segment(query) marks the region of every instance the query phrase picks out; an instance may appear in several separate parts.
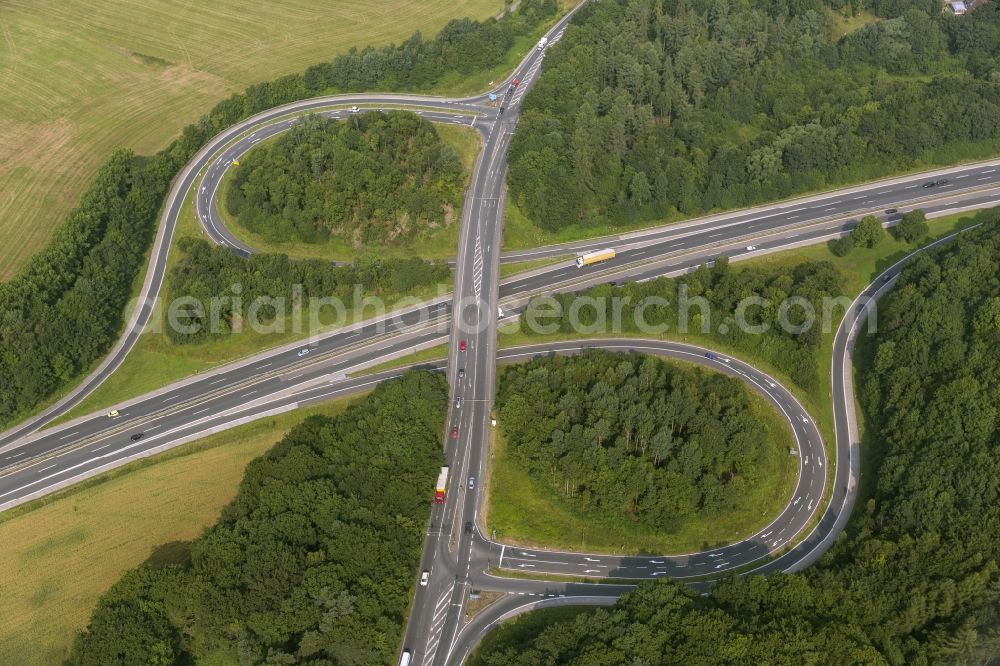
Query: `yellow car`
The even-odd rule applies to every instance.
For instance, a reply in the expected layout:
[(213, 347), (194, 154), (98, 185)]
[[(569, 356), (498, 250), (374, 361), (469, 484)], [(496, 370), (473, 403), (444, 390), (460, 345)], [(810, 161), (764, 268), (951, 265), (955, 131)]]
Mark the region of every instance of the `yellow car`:
[(106, 415), (110, 418), (117, 418), (119, 415), (119, 410), (115, 409), (113, 409)]

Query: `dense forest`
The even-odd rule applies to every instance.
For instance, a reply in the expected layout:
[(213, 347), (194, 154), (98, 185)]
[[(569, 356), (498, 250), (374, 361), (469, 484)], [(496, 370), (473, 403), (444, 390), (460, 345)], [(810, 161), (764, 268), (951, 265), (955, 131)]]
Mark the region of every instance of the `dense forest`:
[(179, 138), (153, 157), (137, 157), (126, 151), (115, 152), (97, 174), (78, 206), (57, 229), (48, 247), (33, 258), (18, 277), (0, 286), (0, 428), (33, 411), (76, 379), (109, 350), (122, 330), (125, 307), (155, 228), (156, 216), (174, 176), (214, 135), (233, 124), (268, 108), (321, 94), (371, 90), (424, 90), (456, 71), (471, 75), (501, 64), (518, 36), (535, 32), (559, 10), (554, 0), (521, 0), (514, 11), (501, 18), (476, 21), (457, 19), (448, 23), (434, 39), (426, 40), (417, 32), (402, 45), (354, 50), (296, 74), (252, 85), (244, 93), (232, 95), (185, 129)]
[(736, 207), (918, 167), (994, 153), (1000, 145), (1000, 6), (990, 1), (964, 17), (945, 17), (937, 0), (876, 0), (874, 9), (883, 18), (834, 41), (830, 11), (822, 0), (605, 0), (586, 4), (561, 42), (547, 54), (544, 74), (525, 98), (523, 115), (511, 147), (510, 188), (513, 199), (537, 225), (553, 231), (573, 224), (620, 223)]
[[(703, 334), (770, 362), (807, 390), (817, 387), (821, 377), (816, 362), (816, 350), (822, 339), (823, 299), (840, 297), (844, 290), (842, 276), (830, 262), (818, 261), (803, 263), (790, 268), (781, 266), (753, 266), (733, 269), (723, 256), (710, 268), (704, 264), (691, 273), (674, 278), (662, 277), (646, 282), (632, 282), (617, 286), (602, 284), (576, 294), (566, 293), (532, 299), (520, 324), (522, 332), (532, 336), (547, 333), (580, 333), (573, 327), (571, 314), (578, 314), (582, 329), (606, 332), (647, 333), (663, 329), (676, 337), (679, 333)], [(763, 332), (737, 325), (737, 307), (743, 299), (754, 294), (770, 301), (766, 307), (751, 305), (741, 313), (748, 327), (767, 327)], [(802, 299), (810, 305), (817, 321), (810, 326), (807, 310), (799, 306), (786, 308), (786, 320), (792, 327), (781, 326), (781, 303), (789, 299)], [(578, 300), (595, 303), (597, 307), (573, 305)], [(621, 303), (620, 317), (615, 314)]]
[(132, 284), (144, 260), (161, 203), (173, 175), (185, 160), (167, 152), (147, 159), (123, 150), (115, 152), (100, 170), (77, 207), (57, 229), (49, 245), (31, 259), (20, 275), (0, 287), (0, 426), (8, 423), (20, 414), (30, 411), (80, 374), (107, 351), (121, 330), (125, 307), (131, 293)]
[[(445, 261), (425, 261), (419, 257), (401, 258), (382, 258), (374, 254), (365, 255), (351, 265), (338, 265), (322, 260), (293, 260), (283, 254), (260, 253), (244, 259), (223, 246), (214, 245), (200, 238), (183, 238), (177, 243), (182, 255), (167, 277), (168, 300), (195, 299), (202, 307), (178, 308), (177, 327), (167, 326), (167, 332), (173, 342), (188, 343), (229, 334), (246, 320), (252, 307), (259, 323), (266, 323), (282, 315), (278, 309), (290, 314), (294, 305), (307, 306), (310, 299), (336, 298), (348, 310), (368, 296), (379, 296), (387, 299), (411, 293), (414, 289), (448, 282), (452, 272)], [(218, 328), (213, 328), (211, 319), (218, 316)]]
[(339, 121), (309, 114), (278, 139), (260, 145), (249, 152), (235, 171), (226, 196), (226, 206), (243, 226), (269, 240), (317, 242), (333, 235), (357, 246), (397, 244), (436, 227), (446, 226), (458, 221), (465, 175), (457, 153), (441, 140), (433, 124), (415, 114), (402, 111), (364, 113)]
[(612, 610), (598, 610), (552, 624), (536, 635), (516, 635), (492, 644), (473, 664), (485, 665), (736, 664), (985, 664), (1000, 653), (1000, 430), (1000, 217), (995, 213), (985, 227), (970, 231), (954, 243), (909, 264), (879, 310), (879, 330), (868, 339), (872, 360), (859, 369), (860, 398), (866, 414), (872, 492), (857, 505), (847, 532), (818, 564), (794, 575), (750, 576), (716, 584), (708, 598), (669, 581), (643, 585)]
[(574, 357), (547, 357), (505, 367), (500, 374), (496, 405), (510, 454), (536, 479), (569, 500), (577, 510), (605, 521), (630, 519), (656, 530), (669, 530), (678, 522), (694, 516), (709, 517), (739, 505), (743, 493), (761, 481), (758, 469), (768, 446), (766, 427), (754, 414), (745, 385), (735, 378), (636, 354), (615, 354), (596, 350)]
[(84, 666), (208, 663), (331, 664), (387, 664), (395, 659), (419, 562), (435, 476), (442, 459), (440, 439), (447, 405), (447, 385), (442, 375), (416, 371), (382, 384), (337, 417), (311, 417), (295, 428), (267, 454), (249, 464), (235, 500), (225, 508), (218, 522), (190, 545), (184, 562), (156, 567), (148, 564), (128, 573), (99, 600), (88, 627), (74, 645), (70, 662)]

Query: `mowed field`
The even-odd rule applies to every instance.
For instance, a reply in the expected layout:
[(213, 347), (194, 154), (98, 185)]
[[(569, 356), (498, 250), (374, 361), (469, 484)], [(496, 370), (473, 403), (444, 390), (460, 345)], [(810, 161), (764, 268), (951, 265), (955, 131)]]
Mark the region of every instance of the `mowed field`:
[(0, 5), (0, 194), (0, 280), (10, 279), (33, 253), (45, 246), (54, 227), (75, 204), (92, 175), (115, 147), (126, 146), (146, 155), (160, 149), (217, 102), (255, 82), (298, 71), (353, 47), (402, 41), (417, 29), (431, 37), (451, 18), (483, 18), (501, 12), (504, 0), (385, 0), (375, 3), (364, 0), (216, 0), (208, 4), (175, 0), (7, 0)]
[(148, 560), (159, 563), (179, 560), (187, 550), (181, 542), (193, 539), (216, 521), (221, 510), (235, 496), (246, 465), (278, 442), (288, 430), (311, 414), (334, 415), (344, 410), (355, 398), (340, 398), (315, 407), (290, 412), (247, 424), (122, 468), (47, 499), (0, 515), (0, 612), (0, 664), (39, 666), (63, 663), (77, 633), (85, 628), (97, 599), (126, 571)]

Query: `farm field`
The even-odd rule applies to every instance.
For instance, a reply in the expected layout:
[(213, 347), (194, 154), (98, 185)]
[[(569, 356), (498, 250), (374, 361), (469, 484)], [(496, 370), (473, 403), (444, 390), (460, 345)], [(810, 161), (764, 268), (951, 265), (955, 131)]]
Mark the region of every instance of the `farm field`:
[(312, 414), (339, 414), (354, 400), (353, 396), (263, 419), (188, 444), (155, 457), (140, 460), (49, 497), (6, 512), (0, 519), (0, 538), (5, 545), (0, 554), (0, 611), (5, 619), (0, 626), (0, 663), (30, 666), (63, 663), (77, 632), (85, 627), (98, 597), (126, 571), (148, 560), (154, 563), (178, 562), (186, 552), (183, 542), (193, 539), (217, 520), (221, 510), (235, 495), (246, 465), (276, 444), (289, 429)]
[(219, 0), (210, 4), (160, 0), (110, 0), (101, 4), (76, 0), (8, 0), (0, 17), (0, 187), (5, 194), (0, 204), (0, 281), (14, 276), (32, 254), (45, 246), (54, 228), (77, 201), (95, 171), (115, 147), (126, 146), (144, 155), (157, 151), (214, 104), (250, 84), (300, 70), (356, 46), (379, 45), (404, 39), (417, 30), (430, 37), (452, 18), (484, 18), (502, 11), (503, 0), (426, 0), (422, 2), (335, 0), (320, 5), (306, 0)]

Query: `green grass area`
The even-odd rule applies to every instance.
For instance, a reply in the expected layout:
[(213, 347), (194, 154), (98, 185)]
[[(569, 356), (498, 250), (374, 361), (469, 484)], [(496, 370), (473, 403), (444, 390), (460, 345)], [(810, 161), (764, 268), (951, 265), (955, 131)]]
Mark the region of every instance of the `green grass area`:
[(593, 609), (583, 606), (566, 606), (554, 608), (546, 608), (521, 614), (503, 623), (488, 633), (480, 644), (471, 654), (467, 662), (469, 666), (478, 666), (484, 663), (484, 655), (488, 655), (501, 646), (517, 645), (533, 638), (551, 624), (561, 621), (570, 621), (579, 615)]
[[(343, 239), (332, 237), (321, 243), (291, 242), (272, 242), (245, 228), (228, 211), (225, 204), (233, 173), (232, 166), (223, 176), (217, 197), (219, 213), (229, 231), (240, 240), (257, 251), (283, 253), (295, 258), (319, 258), (337, 261), (352, 261), (365, 250), (355, 247)], [(419, 256), (431, 259), (441, 259), (453, 257), (457, 249), (461, 214), (460, 208), (448, 226), (433, 230), (405, 244), (367, 249), (388, 256)], [(436, 128), (443, 141), (454, 149), (458, 155), (465, 171), (465, 190), (470, 185), (475, 162), (481, 149), (481, 138), (478, 132), (467, 126), (437, 124)]]
[(575, 256), (570, 254), (547, 258), (522, 261), (500, 264), (500, 278), (503, 279), (521, 273), (566, 261)]
[(77, 632), (85, 627), (98, 597), (126, 572), (146, 561), (178, 561), (187, 552), (183, 543), (194, 538), (217, 520), (220, 511), (235, 495), (246, 464), (272, 447), (290, 428), (311, 414), (339, 414), (356, 396), (246, 424), (153, 457), (141, 460), (0, 515), (0, 590), (0, 611), (5, 619), (0, 625), (0, 663), (36, 666), (63, 663)]
[(836, 42), (848, 34), (862, 28), (866, 25), (876, 22), (878, 19), (872, 12), (862, 9), (857, 10), (852, 16), (849, 6), (839, 10), (834, 10), (828, 7), (829, 25), (829, 35), (832, 42)]
[(824, 243), (766, 255), (732, 264), (737, 267), (748, 265), (762, 266), (767, 265), (792, 266), (805, 261), (831, 261), (844, 276), (847, 294), (855, 296), (880, 273), (920, 246), (975, 223), (975, 213), (965, 213), (928, 220), (930, 235), (918, 244), (901, 243), (888, 235), (876, 248), (857, 247), (845, 257), (835, 257)]
[(716, 547), (745, 538), (766, 525), (778, 515), (791, 496), (797, 479), (798, 458), (787, 453), (795, 444), (789, 425), (759, 394), (750, 393), (749, 398), (756, 417), (765, 426), (769, 446), (760, 468), (760, 483), (749, 487), (738, 508), (717, 515), (692, 518), (681, 522), (674, 531), (654, 531), (623, 514), (617, 521), (580, 511), (543, 481), (533, 478), (522, 465), (507, 453), (502, 434), (503, 422), (499, 423), (500, 432), (494, 437), (488, 482), (488, 504), (483, 514), (488, 533), (495, 529), (498, 540), (517, 545), (594, 552), (665, 554), (681, 554)]
[(651, 226), (657, 226), (681, 220), (680, 216), (658, 220), (654, 223), (644, 222), (633, 226), (605, 224), (601, 225), (572, 225), (554, 232), (542, 229), (523, 213), (508, 195), (506, 205), (503, 234), (502, 249), (508, 251), (530, 249), (550, 245), (606, 236)]
[(349, 375), (353, 377), (375, 374), (382, 371), (394, 369), (415, 364), (442, 360), (446, 358), (448, 354), (448, 344), (441, 344), (430, 348), (410, 353), (404, 356), (365, 369)]
[[(0, 44), (0, 190), (7, 193), (0, 205), (0, 281), (14, 275), (30, 256), (47, 244), (53, 229), (76, 203), (97, 168), (116, 146), (127, 146), (145, 155), (158, 151), (217, 102), (253, 83), (300, 71), (355, 46), (397, 44), (419, 29), (428, 38), (455, 17), (487, 18), (504, 10), (503, 0), (428, 0), (424, 2), (339, 0), (319, 4), (302, 0), (219, 0), (211, 5), (163, 0), (112, 0), (97, 4), (80, 0), (11, 0), (4, 4)], [(440, 91), (459, 89), (484, 90), (493, 73), (450, 83)]]

